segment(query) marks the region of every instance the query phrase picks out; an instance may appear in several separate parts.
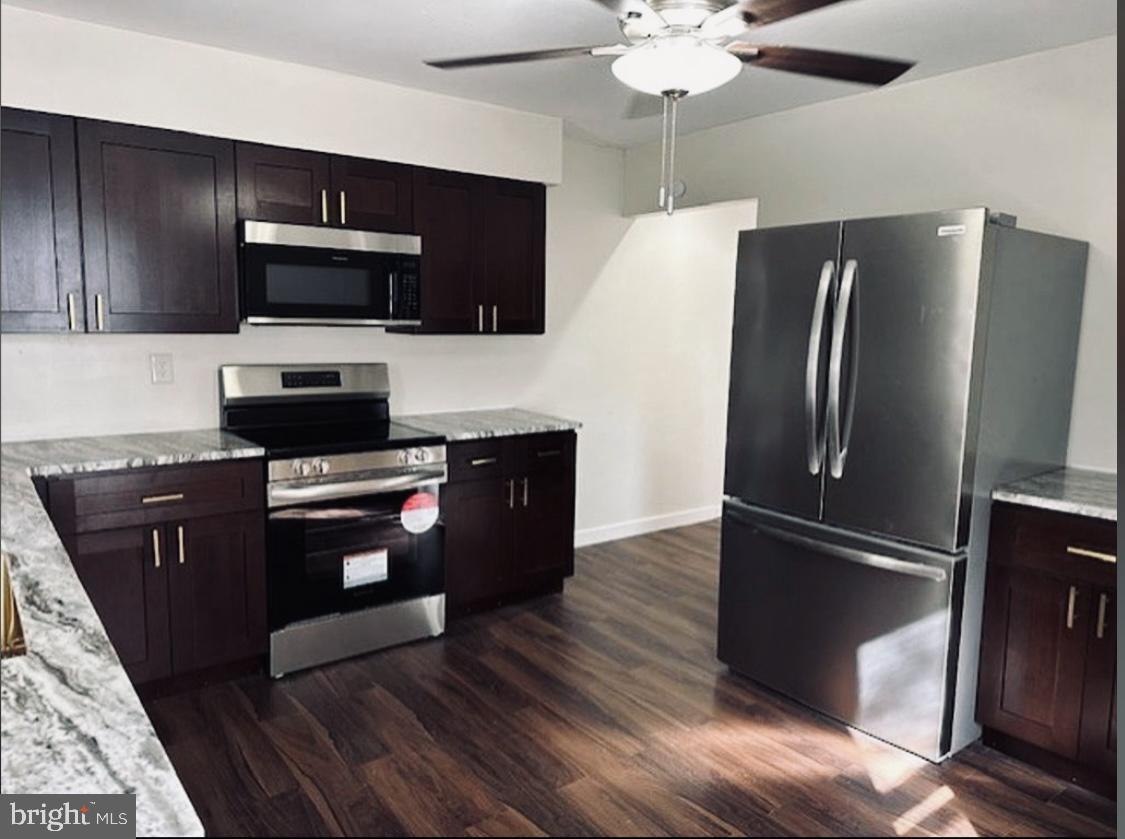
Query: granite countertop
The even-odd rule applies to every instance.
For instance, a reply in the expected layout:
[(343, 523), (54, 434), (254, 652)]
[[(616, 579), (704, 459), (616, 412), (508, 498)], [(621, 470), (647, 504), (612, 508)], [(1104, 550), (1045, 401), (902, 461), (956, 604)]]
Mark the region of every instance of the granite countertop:
[(1117, 522), (1117, 474), (1074, 468), (1061, 468), (1042, 473), (998, 487), (991, 494), (995, 500)]
[(443, 435), (451, 442), (506, 436), (574, 430), (582, 427), (579, 422), (518, 408), (496, 409), (407, 415), (395, 417), (396, 421), (430, 433)]
[(53, 440), (0, 444), (0, 548), (9, 555), (12, 583), (27, 642), (27, 654), (0, 661), (0, 788), (5, 793), (93, 793), (134, 792), (137, 798), (137, 835), (204, 835), (202, 826), (118, 658), (33, 485), (30, 476), (87, 472), (262, 456), (263, 450), (223, 431), (195, 431)]

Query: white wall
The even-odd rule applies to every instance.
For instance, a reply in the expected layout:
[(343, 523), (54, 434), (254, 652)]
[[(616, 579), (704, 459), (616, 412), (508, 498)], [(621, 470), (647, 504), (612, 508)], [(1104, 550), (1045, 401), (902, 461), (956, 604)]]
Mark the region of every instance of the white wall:
[(562, 125), (559, 119), (407, 88), (329, 71), (2, 6), (0, 10), (0, 100), (2, 104), (226, 137), (557, 184), (560, 178)]
[[(1117, 470), (1117, 37), (1110, 37), (727, 125), (683, 137), (677, 143), (677, 174), (687, 182), (686, 205), (756, 196), (760, 201), (760, 224), (769, 226), (839, 218), (983, 205), (1019, 215), (1020, 225), (1085, 240), (1091, 245), (1068, 460), (1073, 464)], [(650, 145), (626, 153), (626, 212), (639, 212), (653, 207), (659, 174), (658, 148)]]
[[(563, 184), (547, 191), (547, 334), (543, 336), (400, 336), (373, 329), (274, 327), (244, 327), (239, 335), (0, 335), (0, 437), (7, 440), (216, 426), (218, 419), (216, 368), (223, 363), (307, 361), (387, 361), (391, 367), (393, 412), (404, 413), (517, 405), (580, 419), (577, 524), (581, 543), (717, 516), (720, 491), (736, 231), (754, 226), (754, 202), (684, 213), (674, 218), (622, 218), (623, 153), (567, 139), (564, 145)], [(175, 382), (169, 386), (149, 384), (148, 356), (152, 351), (173, 353)]]

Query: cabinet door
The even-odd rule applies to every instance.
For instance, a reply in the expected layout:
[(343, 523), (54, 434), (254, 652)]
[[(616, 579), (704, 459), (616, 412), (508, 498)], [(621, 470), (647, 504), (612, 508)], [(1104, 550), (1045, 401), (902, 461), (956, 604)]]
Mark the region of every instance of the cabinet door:
[(982, 641), (977, 719), (985, 725), (1072, 759), (1077, 756), (1090, 592), (1083, 586), (1038, 573), (993, 564), (988, 573)]
[(521, 588), (532, 587), (572, 573), (574, 549), (574, 483), (570, 475), (543, 473), (527, 475), (517, 482), (517, 506), (515, 546), (513, 560), (513, 577)]
[(234, 147), (231, 141), (183, 133), (86, 120), (78, 120), (79, 165), (87, 299), (87, 322), (89, 331), (152, 332), (236, 332), (238, 327)]
[(172, 674), (167, 577), (169, 556), (165, 527), (157, 526), (121, 529), (68, 537), (68, 549), (77, 572), (126, 671), (135, 684)]
[(1116, 775), (1116, 671), (1115, 590), (1101, 590), (1096, 592), (1092, 614), (1093, 620), (1087, 650), (1079, 755), (1079, 760), (1104, 772)]
[(181, 673), (247, 658), (265, 652), (267, 637), (264, 535), (264, 521), (260, 511), (200, 518), (167, 525), (170, 542), (169, 552), (171, 617), (174, 670)]
[(488, 479), (446, 485), (442, 501), (445, 533), (446, 593), (451, 609), (499, 599), (511, 588), (510, 570), (512, 549), (512, 518), (515, 501), (511, 479)]
[(274, 222), (313, 225), (330, 223), (330, 158), (327, 154), (246, 143), (236, 143), (237, 178), (237, 209), (239, 218)]
[(479, 223), (480, 183), (483, 179), (471, 175), (419, 168), (415, 170), (414, 191), (415, 230), (422, 238), (421, 282), (422, 332), (441, 333), (471, 333), (484, 330), (485, 290), (479, 279), (481, 248)]
[(401, 164), (339, 156), (333, 156), (331, 160), (332, 187), (334, 194), (333, 218), (339, 226), (373, 231), (410, 233), (414, 231), (412, 167)]
[(77, 175), (73, 118), (4, 108), (0, 128), (0, 218), (0, 329), (6, 332), (54, 332), (84, 329)]
[(545, 188), (542, 184), (488, 178), (484, 188), (484, 275), (488, 289), (486, 305), (486, 331), (505, 333), (543, 333), (545, 328), (544, 305), (545, 277)]

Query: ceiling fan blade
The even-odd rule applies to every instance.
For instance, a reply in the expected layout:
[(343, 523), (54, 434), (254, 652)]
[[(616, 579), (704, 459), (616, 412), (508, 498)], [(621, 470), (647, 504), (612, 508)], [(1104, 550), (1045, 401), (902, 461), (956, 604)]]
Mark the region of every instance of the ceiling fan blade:
[(641, 119), (663, 115), (663, 102), (662, 98), (648, 94), (640, 93), (635, 93), (631, 97), (623, 115), (625, 119)]
[(728, 45), (726, 49), (747, 64), (800, 74), (873, 85), (884, 85), (894, 80), (913, 67), (914, 63), (881, 58), (786, 46), (758, 46), (739, 42)]
[(844, 0), (742, 0), (737, 4), (740, 9), (743, 21), (747, 27), (758, 27), (808, 12), (843, 1)]
[(468, 67), (514, 63), (572, 57), (584, 55), (615, 55), (626, 47), (610, 46), (595, 46), (573, 47), (527, 51), (469, 57), (452, 59), (425, 61), (426, 65), (441, 69), (455, 69)]

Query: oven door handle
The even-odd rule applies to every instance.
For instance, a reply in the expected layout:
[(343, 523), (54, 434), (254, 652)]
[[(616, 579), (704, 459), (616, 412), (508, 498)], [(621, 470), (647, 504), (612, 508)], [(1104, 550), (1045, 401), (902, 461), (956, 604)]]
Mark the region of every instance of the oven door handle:
[(351, 497), (403, 490), (434, 483), (444, 483), (447, 479), (447, 466), (443, 465), (415, 470), (405, 474), (353, 481), (344, 481), (295, 485), (286, 483), (267, 483), (267, 506), (271, 508), (291, 504)]

